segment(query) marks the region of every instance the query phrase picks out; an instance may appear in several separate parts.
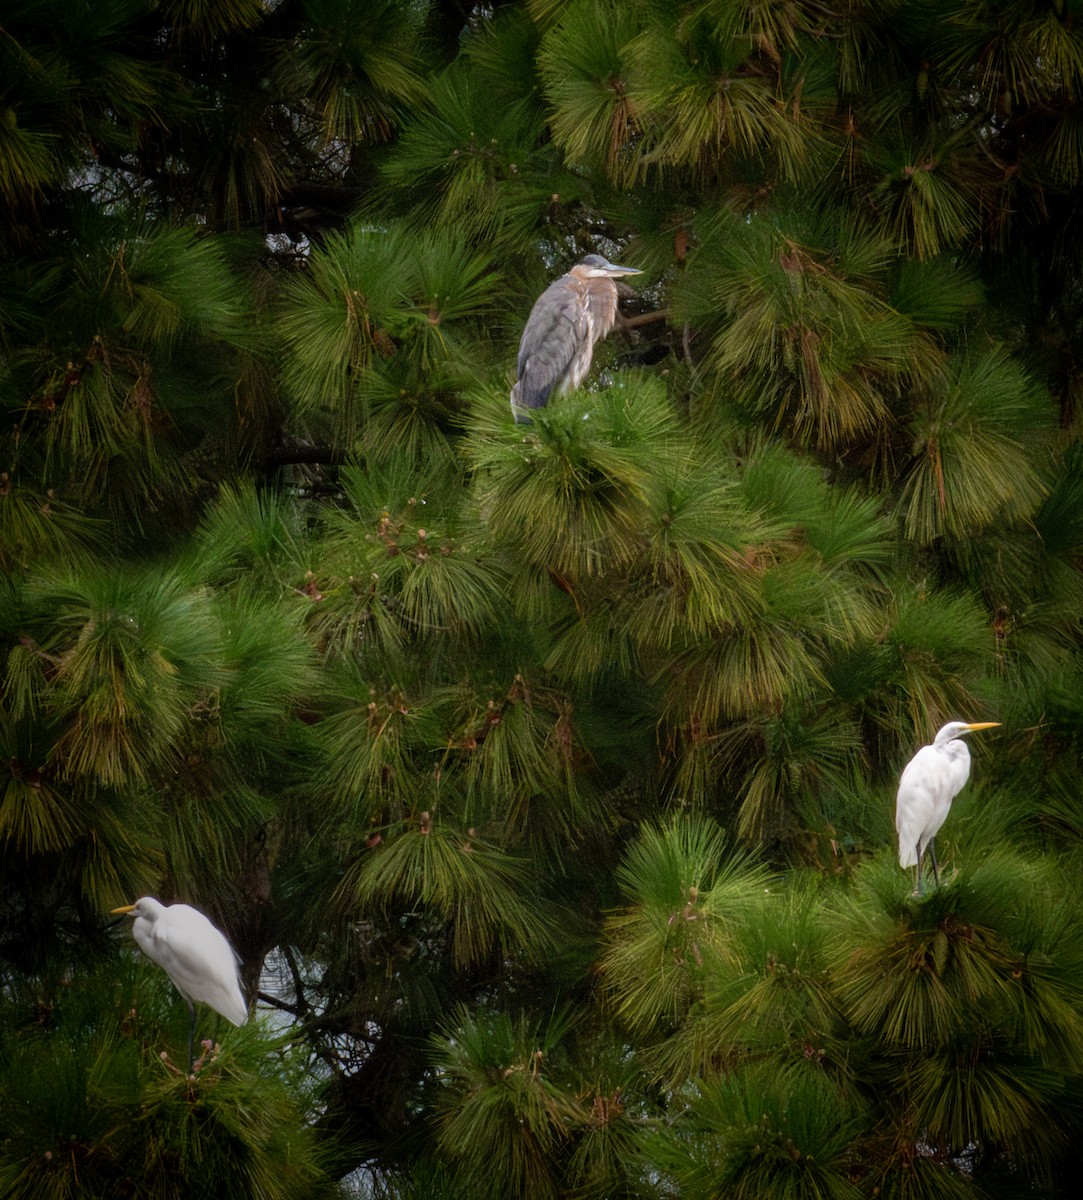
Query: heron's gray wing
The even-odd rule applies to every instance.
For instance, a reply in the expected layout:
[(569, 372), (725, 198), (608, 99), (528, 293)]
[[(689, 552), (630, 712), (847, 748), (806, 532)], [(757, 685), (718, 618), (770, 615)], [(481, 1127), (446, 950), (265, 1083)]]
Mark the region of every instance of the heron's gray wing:
[(578, 281), (568, 277), (563, 277), (551, 284), (535, 303), (523, 333), (518, 356), (518, 379), (513, 392), (513, 403), (522, 408), (536, 408), (545, 404), (554, 388), (560, 385), (584, 343), (590, 345), (589, 318)]

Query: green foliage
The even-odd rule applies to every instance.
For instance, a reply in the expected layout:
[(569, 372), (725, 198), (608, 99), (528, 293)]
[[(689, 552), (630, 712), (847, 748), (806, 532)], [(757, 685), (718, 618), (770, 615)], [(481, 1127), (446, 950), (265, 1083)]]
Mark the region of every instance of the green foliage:
[[(490, 311), (494, 281), (485, 258), (461, 243), (435, 235), (417, 235), (400, 228), (388, 230), (357, 225), (344, 235), (332, 235), (310, 256), (307, 272), (287, 281), (279, 324), (285, 358), (284, 380), (303, 412), (328, 412), (337, 437), (350, 439), (373, 400), (383, 399), (387, 358), (408, 364), (411, 390), (420, 389), (423, 376), (439, 371), (446, 387), (452, 379), (459, 387), (476, 376), (471, 356), (475, 348), (477, 322)], [(413, 402), (431, 422), (444, 414), (425, 412), (417, 398), (400, 389), (396, 404)], [(393, 443), (404, 440), (401, 430)]]
[(527, 438), (505, 428), (499, 440), (476, 438), (469, 447), (477, 480), (477, 502), (492, 539), (524, 565), (553, 572), (573, 586), (594, 576), (627, 567), (638, 549), (645, 496), (662, 457), (681, 453), (676, 415), (657, 389), (631, 380), (599, 394), (571, 398), (536, 418), (536, 431)]
[(1045, 427), (1044, 398), (1036, 394), (1023, 372), (1002, 354), (992, 350), (977, 360), (952, 362), (930, 390), (927, 409), (914, 415), (912, 465), (904, 477), (900, 502), (904, 507), (906, 536), (925, 544), (946, 533), (962, 539), (973, 536), (997, 521), (1029, 517), (1043, 498), (1041, 480), (1023, 447)]
[(780, 1070), (772, 1068), (749, 1070), (706, 1088), (694, 1103), (686, 1128), (673, 1139), (676, 1144), (668, 1152), (681, 1196), (708, 1197), (724, 1194), (750, 1199), (757, 1196), (815, 1197), (819, 1200), (854, 1200), (863, 1193), (852, 1183), (848, 1149), (861, 1114), (841, 1107), (838, 1093), (816, 1068), (803, 1067)]
[[(0, 40), (0, 955), (0, 1191), (7, 1195), (285, 1195), (650, 1197), (736, 1195), (950, 1197), (1070, 1194), (1083, 1114), (1079, 903), (1083, 557), (1078, 350), (1083, 327), (1079, 194), (1083, 42), (1075, 3), (771, 0), (526, 0), (489, 6), (390, 0), (11, 0)], [(159, 969), (112, 945), (107, 912), (145, 893), (198, 904), (228, 933), (259, 1016), (181, 1078), (188, 1013)], [(543, 286), (590, 252), (639, 267), (582, 384), (516, 425), (507, 406), (523, 324)], [(901, 765), (949, 719), (996, 720), (938, 837), (942, 886), (917, 900), (894, 858), (893, 798)]]
[(608, 918), (605, 931), (608, 944), (601, 960), (616, 1017), (631, 1030), (644, 1032), (678, 1023), (701, 993), (707, 979), (728, 969), (733, 959), (726, 935), (734, 912), (748, 906), (764, 889), (765, 873), (738, 853), (724, 866), (718, 865), (725, 839), (721, 831), (702, 820), (675, 822), (665, 829), (645, 828), (617, 872), (617, 879), (633, 904)]
[(890, 605), (884, 613), (884, 628), (872, 643), (862, 642), (836, 666), (835, 686), (851, 700), (858, 703), (872, 721), (908, 744), (930, 741), (939, 727), (960, 712), (975, 712), (981, 708), (979, 683), (987, 688), (996, 646), (987, 615), (970, 597), (945, 588), (933, 591), (924, 583), (899, 582), (895, 588)]
[(623, 79), (625, 48), (636, 32), (637, 24), (633, 8), (604, 0), (582, 0), (569, 5), (557, 24), (546, 32), (539, 49), (538, 62), (547, 98), (552, 108), (551, 126), (553, 135), (570, 163), (599, 166), (618, 179), (635, 175), (635, 167), (623, 161), (632, 156), (630, 148), (638, 131), (637, 107)]
[(655, 1055), (667, 1078), (680, 1085), (698, 1077), (712, 1081), (741, 1063), (773, 1056), (788, 1063), (814, 1061), (831, 1074), (837, 1087), (853, 1090), (837, 1056), (841, 1031), (827, 969), (827, 935), (815, 886), (798, 878), (784, 883), (774, 879), (760, 888), (756, 904), (747, 906), (731, 929), (731, 969), (712, 976), (704, 990), (703, 1001), (681, 1028)]
[(185, 726), (190, 705), (220, 681), (212, 664), (218, 653), (217, 630), (199, 597), (184, 593), (175, 581), (140, 572), (126, 578), (101, 571), (84, 571), (77, 578), (28, 590), (26, 628), (38, 634), (34, 650), (39, 663), (39, 697), (51, 714), (52, 754), (61, 778), (80, 778), (109, 787), (146, 779), (171, 751)]
[(413, 200), (418, 225), (461, 230), (471, 243), (521, 251), (528, 245), (538, 219), (552, 193), (549, 156), (539, 144), (543, 128), (535, 105), (524, 100), (505, 104), (493, 103), (492, 93), (455, 65), (429, 81), (427, 102), (415, 110), (412, 121), (404, 129), (400, 153), (383, 168), (384, 187), (397, 206), (406, 198)]
[[(236, 1197), (313, 1197), (333, 1194), (310, 1129), (302, 1122), (293, 1093), (296, 1068), (256, 1026), (230, 1033), (223, 1046), (208, 1039), (190, 1078), (173, 1063), (186, 1055), (187, 1013), (173, 992), (173, 1004), (166, 1002), (168, 982), (158, 968), (112, 958), (108, 969), (43, 989), (37, 996), (37, 1010), (25, 1005), (22, 1028), (7, 1030), (5, 1063), (0, 1082), (4, 1112), (0, 1183), (10, 1197), (114, 1196), (134, 1190), (147, 1197), (177, 1198), (195, 1189)], [(161, 1050), (168, 1029), (172, 1046)]]
[[(558, 1195), (553, 1169), (560, 1143), (566, 1139), (579, 1110), (573, 1099), (549, 1078), (548, 1056), (561, 1032), (558, 1019), (539, 1027), (505, 1013), (476, 1017), (462, 1011), (453, 1027), (435, 1043), (435, 1057), (450, 1085), (443, 1092), (438, 1120), (438, 1138), (470, 1195), (542, 1197)], [(482, 1159), (463, 1150), (483, 1143), (493, 1152)]]
[(76, 505), (59, 500), (51, 488), (42, 493), (39, 489), (14, 484), (6, 471), (7, 476), (0, 485), (0, 563), (6, 574), (36, 562), (60, 563), (69, 566), (85, 557), (95, 544), (96, 524)]
[(689, 261), (690, 271), (680, 290), (693, 289), (689, 314), (703, 306), (722, 317), (706, 361), (732, 389), (741, 408), (773, 430), (784, 424), (795, 438), (820, 450), (840, 450), (883, 434), (899, 378), (909, 372), (919, 341), (912, 326), (886, 303), (881, 276), (890, 250), (882, 238), (846, 217), (835, 227), (824, 221), (810, 228), (807, 217), (784, 210), (756, 212), (745, 221), (724, 211), (705, 230), (703, 244)]
[(525, 866), (478, 840), (472, 831), (459, 832), (433, 823), (430, 813), (422, 812), (417, 830), (408, 830), (362, 857), (354, 871), (347, 871), (339, 890), (339, 899), (361, 911), (425, 908), (447, 925), (453, 963), (461, 967), (482, 961), (498, 949), (505, 955), (515, 953), (529, 960), (548, 948), (554, 933), (541, 911), (524, 906), (518, 892)]
[(348, 4), (337, 0), (305, 0), (303, 7), (312, 32), (286, 69), (301, 72), (309, 101), (320, 117), (324, 142), (386, 140), (395, 122), (395, 104), (416, 102), (422, 92), (421, 63), (415, 49), (421, 14), (419, 7), (359, 0)]
[(836, 949), (838, 997), (849, 1020), (881, 1048), (887, 1064), (898, 1055), (920, 1050), (921, 1069), (912, 1081), (891, 1073), (897, 1093), (889, 1102), (909, 1117), (930, 1145), (958, 1154), (966, 1147), (1008, 1147), (1030, 1161), (1041, 1162), (1061, 1153), (1059, 1117), (1066, 1082), (1083, 1050), (1076, 1000), (1049, 967), (1053, 958), (1063, 963), (1077, 960), (1079, 932), (1073, 919), (1062, 925), (1055, 916), (1061, 884), (1055, 869), (1002, 850), (994, 850), (924, 902), (907, 896), (898, 873), (881, 863), (867, 872), (839, 915)]

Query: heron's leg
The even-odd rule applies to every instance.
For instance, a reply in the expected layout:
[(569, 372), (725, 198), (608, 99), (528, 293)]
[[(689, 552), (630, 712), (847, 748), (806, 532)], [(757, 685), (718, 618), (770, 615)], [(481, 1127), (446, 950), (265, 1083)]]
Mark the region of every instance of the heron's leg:
[(187, 1001), (190, 1017), (188, 1045), (188, 1074), (191, 1075), (193, 1071), (193, 1058), (194, 1040), (196, 1025), (196, 1012), (193, 1002)]
[(931, 858), (933, 867), (934, 877), (938, 889), (940, 884), (937, 859), (935, 853), (935, 839), (931, 839), (928, 845), (928, 852)]
[(922, 871), (925, 849), (919, 842), (917, 849), (918, 849), (917, 862), (915, 867), (916, 889), (915, 894), (920, 896), (924, 894), (923, 878)]

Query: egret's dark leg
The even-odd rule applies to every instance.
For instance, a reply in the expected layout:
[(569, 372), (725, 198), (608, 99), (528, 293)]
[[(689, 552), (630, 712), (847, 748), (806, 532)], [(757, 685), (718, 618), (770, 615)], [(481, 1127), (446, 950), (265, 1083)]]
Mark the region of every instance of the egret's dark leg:
[(193, 1071), (193, 1058), (194, 1040), (196, 1025), (196, 1011), (193, 1003), (186, 1001), (189, 1010), (190, 1018), (190, 1022), (188, 1044), (188, 1074), (191, 1075)]
[(917, 860), (915, 868), (916, 889), (915, 894), (920, 896), (924, 894), (922, 870), (925, 849), (919, 842), (917, 849)]
[(928, 852), (931, 858), (936, 885), (939, 889), (940, 884), (937, 859), (935, 853), (935, 839), (931, 839), (928, 845)]

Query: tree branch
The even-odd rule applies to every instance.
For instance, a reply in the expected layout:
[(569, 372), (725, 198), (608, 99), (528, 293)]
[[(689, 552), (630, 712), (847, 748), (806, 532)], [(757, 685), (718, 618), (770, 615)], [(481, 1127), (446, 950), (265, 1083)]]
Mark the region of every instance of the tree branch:
[(324, 445), (316, 445), (305, 442), (296, 441), (279, 445), (264, 452), (263, 465), (266, 470), (293, 464), (342, 465), (346, 460), (346, 455), (339, 449)]
[(623, 329), (631, 329), (652, 323), (668, 320), (669, 314), (667, 309), (663, 309), (628, 317), (621, 314), (618, 321), (619, 327)]

